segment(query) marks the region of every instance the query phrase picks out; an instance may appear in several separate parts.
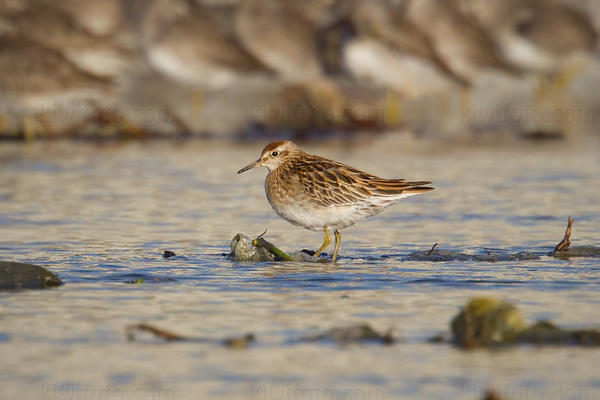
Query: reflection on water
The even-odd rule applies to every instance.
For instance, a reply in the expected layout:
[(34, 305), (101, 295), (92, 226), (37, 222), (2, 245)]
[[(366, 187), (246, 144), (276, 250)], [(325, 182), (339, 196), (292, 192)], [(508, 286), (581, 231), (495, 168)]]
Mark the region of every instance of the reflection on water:
[[(238, 231), (257, 236), (268, 227), (267, 238), (285, 250), (318, 247), (321, 237), (276, 218), (263, 193), (264, 170), (238, 176), (234, 172), (257, 156), (264, 143), (238, 144), (211, 142), (91, 145), (71, 143), (3, 144), (0, 148), (0, 251), (3, 259), (37, 263), (58, 272), (67, 284), (58, 290), (0, 293), (1, 399), (116, 398), (253, 398), (378, 399), (401, 398), (476, 399), (485, 385), (496, 387), (514, 398), (599, 398), (595, 349), (524, 347), (510, 350), (462, 352), (447, 346), (426, 344), (424, 339), (447, 328), (448, 320), (470, 296), (485, 294), (516, 302), (529, 320), (550, 318), (566, 326), (592, 326), (599, 323), (597, 308), (600, 297), (599, 262), (592, 259), (559, 260), (543, 256), (538, 260), (488, 263), (472, 261), (435, 263), (406, 261), (409, 252), (428, 249), (436, 242), (443, 248), (475, 253), (528, 251), (544, 255), (561, 239), (568, 214), (575, 218), (573, 243), (598, 245), (599, 227), (600, 163), (596, 144), (501, 147), (493, 150), (456, 148), (382, 137), (378, 141), (348, 145), (315, 144), (307, 149), (383, 176), (434, 180), (437, 191), (407, 199), (374, 218), (345, 230), (339, 265), (292, 263), (236, 264), (225, 259), (230, 240)], [(187, 335), (218, 338), (245, 332), (255, 332), (259, 342), (248, 351), (236, 351), (199, 343), (156, 344), (126, 342), (123, 329), (129, 323), (146, 321)], [(290, 344), (290, 340), (335, 326), (365, 321), (381, 331), (394, 326), (405, 341), (392, 347), (358, 346), (343, 348), (321, 343)], [(178, 256), (163, 260), (162, 251), (173, 250)]]

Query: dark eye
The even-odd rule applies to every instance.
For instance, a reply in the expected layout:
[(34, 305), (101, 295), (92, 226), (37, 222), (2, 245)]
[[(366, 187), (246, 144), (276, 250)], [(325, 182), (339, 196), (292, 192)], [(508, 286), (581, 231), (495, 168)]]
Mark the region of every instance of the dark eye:
[(276, 151), (274, 151), (270, 154), (274, 157), (278, 156), (279, 153)]

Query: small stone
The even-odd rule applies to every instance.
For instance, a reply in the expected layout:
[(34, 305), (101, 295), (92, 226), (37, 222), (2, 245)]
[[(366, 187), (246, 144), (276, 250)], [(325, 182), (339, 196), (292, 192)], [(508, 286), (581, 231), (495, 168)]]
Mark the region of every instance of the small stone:
[(165, 258), (168, 258), (176, 256), (176, 253), (173, 252), (169, 250), (165, 250), (163, 254), (164, 259)]
[(237, 349), (244, 349), (248, 347), (251, 343), (255, 342), (255, 336), (252, 334), (247, 334), (242, 336), (237, 337), (227, 338), (223, 340), (223, 345), (230, 348)]
[(427, 342), (435, 344), (438, 344), (447, 343), (449, 338), (448, 338), (447, 334), (443, 333), (441, 333), (436, 335), (435, 335), (427, 339)]

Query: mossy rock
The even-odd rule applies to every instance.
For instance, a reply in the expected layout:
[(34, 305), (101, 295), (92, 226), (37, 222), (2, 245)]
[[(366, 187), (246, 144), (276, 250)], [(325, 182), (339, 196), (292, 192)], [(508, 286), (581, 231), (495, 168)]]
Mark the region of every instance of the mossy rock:
[(527, 328), (521, 315), (513, 304), (486, 297), (471, 299), (453, 320), (451, 324), (454, 343), (465, 349), (515, 344), (566, 345), (591, 346), (600, 346), (600, 330), (590, 329), (563, 329), (548, 321), (539, 321)]
[(42, 289), (56, 287), (64, 284), (57, 275), (40, 266), (29, 264), (14, 262), (0, 261), (0, 290), (29, 289)]
[(466, 348), (484, 347), (489, 346), (513, 343), (519, 338), (519, 334), (524, 330), (525, 326), (524, 320), (516, 307), (512, 304), (495, 299), (486, 297), (479, 297), (469, 301), (456, 317), (452, 320), (451, 325), (454, 342), (461, 347)]
[(255, 246), (252, 239), (246, 235), (239, 233), (233, 237), (231, 244), (231, 252), (229, 256), (233, 261), (248, 261), (257, 262), (274, 261), (276, 257), (265, 248)]
[(261, 237), (253, 239), (242, 233), (238, 233), (233, 238), (230, 245), (232, 251), (228, 256), (231, 260), (238, 261), (265, 262), (278, 261), (313, 262), (325, 262), (326, 260), (322, 258), (316, 259), (311, 255), (304, 251), (299, 251), (290, 253), (286, 253)]

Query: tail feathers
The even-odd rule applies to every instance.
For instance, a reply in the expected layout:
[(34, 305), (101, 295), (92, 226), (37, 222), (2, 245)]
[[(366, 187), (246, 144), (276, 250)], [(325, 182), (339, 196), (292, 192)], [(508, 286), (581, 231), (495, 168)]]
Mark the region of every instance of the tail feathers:
[(404, 197), (426, 192), (434, 189), (433, 187), (425, 186), (432, 183), (428, 181), (423, 181), (407, 182), (403, 180), (382, 180), (378, 181), (373, 185), (372, 190), (376, 195), (389, 196), (396, 196), (400, 195)]
[(425, 186), (430, 184), (433, 182), (425, 181), (418, 181), (414, 182), (406, 182), (411, 186), (404, 191), (405, 193), (416, 194), (424, 193), (429, 191), (434, 190), (434, 188), (429, 186)]
[(414, 188), (408, 189), (402, 192), (401, 196), (409, 197), (407, 196), (409, 196), (421, 194), (430, 191), (434, 189), (433, 187), (418, 187)]
[(412, 182), (404, 182), (408, 185), (413, 186), (424, 186), (432, 184), (432, 182), (428, 181), (416, 181)]

